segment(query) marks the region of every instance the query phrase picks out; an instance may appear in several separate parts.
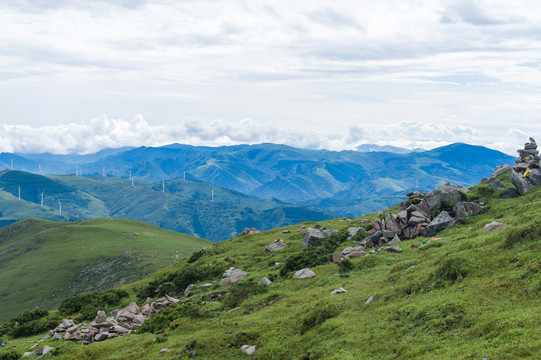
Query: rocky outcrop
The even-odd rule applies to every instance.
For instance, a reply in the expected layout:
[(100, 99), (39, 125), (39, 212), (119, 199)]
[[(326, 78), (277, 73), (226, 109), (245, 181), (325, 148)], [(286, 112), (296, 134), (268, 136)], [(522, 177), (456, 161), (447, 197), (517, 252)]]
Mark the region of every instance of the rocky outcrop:
[(541, 185), (541, 177), (540, 164), (541, 158), (537, 149), (537, 145), (534, 139), (530, 137), (529, 142), (525, 143), (524, 148), (517, 150), (519, 156), (511, 171), (511, 175), (510, 179), (513, 185), (519, 194), (523, 195), (535, 185)]

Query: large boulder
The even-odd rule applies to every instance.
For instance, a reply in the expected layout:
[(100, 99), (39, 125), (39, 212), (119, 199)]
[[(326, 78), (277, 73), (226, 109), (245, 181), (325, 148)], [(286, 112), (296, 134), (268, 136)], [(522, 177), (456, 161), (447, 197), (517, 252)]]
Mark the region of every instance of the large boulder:
[(488, 184), (489, 187), (497, 189), (502, 189), (502, 190), (506, 189), (506, 188), (502, 181), (498, 179), (496, 179), (492, 181)]
[(486, 232), (496, 231), (504, 228), (508, 225), (494, 221), (490, 223), (485, 225), (484, 230)]
[(447, 211), (443, 211), (435, 218), (434, 218), (426, 228), (420, 231), (420, 235), (426, 237), (430, 237), (434, 236), (438, 233), (454, 223), (454, 219), (451, 217)]
[(351, 236), (352, 237), (358, 235), (363, 238), (368, 234), (366, 230), (362, 227), (350, 227), (347, 229), (349, 236)]
[(266, 249), (268, 251), (277, 251), (287, 247), (287, 245), (281, 238), (277, 238), (277, 239), (267, 246)]
[(315, 273), (309, 269), (307, 267), (296, 272), (293, 276), (294, 279), (303, 279), (313, 277), (315, 276)]
[(524, 195), (532, 186), (532, 184), (528, 181), (520, 174), (513, 170), (512, 172), (511, 170), (511, 182), (515, 187), (519, 193), (520, 195)]
[(444, 184), (438, 188), (428, 193), (421, 202), (417, 205), (418, 209), (429, 217), (432, 218), (437, 210), (441, 209), (444, 205), (447, 206), (451, 205), (452, 206), (463, 200), (462, 192), (467, 188), (456, 186), (449, 184)]
[(495, 172), (490, 176), (490, 180), (488, 181), (491, 181), (497, 178), (497, 176), (498, 176), (506, 172), (511, 170), (511, 166), (508, 164), (504, 164), (506, 165), (496, 167)]
[(302, 244), (302, 247), (305, 248), (311, 246), (318, 246), (322, 244), (323, 240), (327, 238), (334, 233), (338, 233), (338, 230), (332, 230), (312, 228), (307, 228)]
[(528, 180), (534, 185), (541, 185), (541, 171), (540, 171), (536, 169), (531, 169), (531, 170), (527, 176)]
[(475, 215), (479, 214), (481, 210), (481, 206), (479, 203), (473, 202), (465, 202), (461, 201), (456, 204), (453, 208), (453, 213), (455, 214), (455, 218), (456, 220), (464, 218), (471, 215)]
[(231, 267), (230, 269), (229, 269), (224, 272), (222, 280), (220, 281), (220, 285), (223, 286), (227, 286), (233, 284), (237, 282), (241, 279), (247, 276), (248, 274), (242, 270)]

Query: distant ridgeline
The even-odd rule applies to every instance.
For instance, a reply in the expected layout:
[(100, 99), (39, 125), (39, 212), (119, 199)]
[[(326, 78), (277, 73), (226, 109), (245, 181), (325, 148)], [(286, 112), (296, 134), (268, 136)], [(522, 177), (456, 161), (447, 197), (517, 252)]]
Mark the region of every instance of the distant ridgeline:
[[(273, 144), (243, 145), (213, 148), (174, 144), (168, 146), (110, 149), (89, 155), (14, 154), (0, 154), (0, 168), (22, 170), (35, 173), (94, 175), (104, 175), (130, 178), (137, 183), (143, 179), (161, 182), (152, 186), (159, 189), (163, 180), (178, 179), (196, 180), (259, 198), (270, 199), (283, 205), (309, 206), (332, 216), (356, 216), (388, 207), (404, 199), (406, 194), (412, 191), (429, 191), (448, 181), (466, 186), (477, 184), (481, 178), (488, 176), (497, 165), (513, 163), (513, 157), (484, 147), (458, 143), (428, 151), (415, 150), (409, 153), (390, 148), (388, 152), (379, 152), (308, 150)], [(212, 200), (212, 188), (207, 186), (194, 199)], [(18, 195), (12, 187), (8, 192)], [(249, 222), (245, 227), (258, 226)], [(202, 236), (200, 231), (190, 232)]]

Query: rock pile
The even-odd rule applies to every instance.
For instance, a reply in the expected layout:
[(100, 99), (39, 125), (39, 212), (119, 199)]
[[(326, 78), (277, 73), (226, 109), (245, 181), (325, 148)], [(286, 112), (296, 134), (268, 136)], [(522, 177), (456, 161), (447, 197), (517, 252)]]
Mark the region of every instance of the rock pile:
[(241, 232), (239, 236), (252, 234), (256, 234), (260, 232), (259, 231), (253, 227), (251, 228), (246, 228)]
[(151, 304), (147, 303), (140, 308), (136, 303), (132, 302), (124, 309), (120, 311), (114, 311), (108, 315), (114, 315), (107, 317), (104, 311), (98, 311), (94, 320), (88, 323), (75, 324), (73, 320), (69, 319), (65, 319), (50, 333), (54, 340), (63, 340), (82, 341), (83, 344), (88, 344), (130, 334), (134, 330), (138, 329), (142, 324), (156, 312), (162, 309), (169, 307), (169, 305), (182, 302), (165, 294), (165, 297), (155, 300)]
[(524, 144), (524, 149), (518, 149), (519, 156), (516, 161), (516, 165), (513, 166), (511, 173), (511, 181), (520, 195), (522, 195), (528, 191), (533, 185), (541, 185), (541, 179), (540, 162), (541, 158), (537, 149), (537, 145), (534, 139), (530, 137), (528, 142)]

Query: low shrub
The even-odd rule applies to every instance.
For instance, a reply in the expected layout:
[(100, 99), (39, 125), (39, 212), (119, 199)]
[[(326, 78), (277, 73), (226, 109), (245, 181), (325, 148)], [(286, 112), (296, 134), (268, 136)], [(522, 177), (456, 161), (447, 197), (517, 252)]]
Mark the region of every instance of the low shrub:
[(509, 231), (504, 239), (502, 246), (505, 249), (511, 249), (515, 244), (520, 243), (526, 243), (541, 239), (541, 219), (537, 219), (533, 221), (522, 225), (514, 227)]
[(335, 263), (337, 264), (339, 273), (346, 273), (352, 271), (354, 268), (354, 264), (348, 259), (344, 259), (340, 261)]
[(452, 258), (449, 258), (440, 263), (432, 274), (430, 279), (435, 282), (439, 286), (443, 285), (444, 282), (449, 282), (453, 283), (466, 277), (470, 271), (469, 266), (469, 262), (465, 259), (461, 257), (456, 257)]
[(22, 355), (12, 350), (8, 350), (10, 351), (0, 353), (0, 360), (17, 360), (22, 358)]
[(98, 310), (105, 310), (110, 306), (114, 307), (119, 306), (124, 298), (128, 297), (127, 291), (118, 289), (112, 289), (104, 291), (94, 292), (87, 293), (64, 299), (60, 305), (59, 309), (59, 313), (63, 315), (71, 315), (79, 313), (77, 320), (89, 320), (94, 318)]
[(187, 318), (198, 319), (205, 318), (209, 316), (206, 312), (202, 311), (200, 305), (196, 304), (175, 304), (161, 310), (145, 321), (142, 326), (138, 329), (138, 333), (159, 333), (170, 327), (171, 323), (175, 320), (182, 317)]
[(195, 252), (193, 253), (187, 261), (189, 263), (193, 263), (203, 256), (205, 251), (203, 250), (199, 250), (201, 251)]
[(8, 335), (12, 337), (23, 337), (38, 334), (46, 331), (57, 326), (62, 319), (59, 315), (50, 315), (48, 311), (40, 309), (35, 309), (33, 310), (26, 311), (3, 324), (0, 328), (0, 333)]
[(220, 297), (219, 300), (222, 302), (224, 309), (231, 309), (239, 306), (245, 299), (247, 297), (252, 295), (263, 294), (268, 292), (268, 286), (253, 282), (240, 282), (242, 283), (237, 283), (230, 286), (228, 295), (224, 297)]
[(328, 319), (337, 317), (340, 313), (338, 305), (327, 304), (329, 305), (321, 304), (317, 304), (302, 320), (300, 326), (300, 331), (301, 335), (305, 333), (309, 330), (315, 327), (324, 323)]

